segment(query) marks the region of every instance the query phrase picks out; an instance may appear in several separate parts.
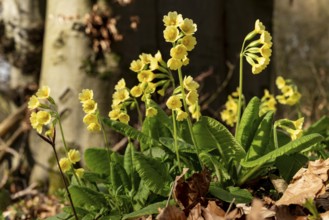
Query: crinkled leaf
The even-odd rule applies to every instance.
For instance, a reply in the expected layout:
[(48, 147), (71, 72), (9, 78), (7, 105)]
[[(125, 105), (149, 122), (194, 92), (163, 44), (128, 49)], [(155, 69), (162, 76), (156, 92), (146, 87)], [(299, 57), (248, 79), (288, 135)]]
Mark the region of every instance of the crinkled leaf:
[(237, 187), (229, 187), (228, 189), (229, 191), (226, 190), (220, 187), (213, 183), (210, 184), (209, 192), (214, 196), (224, 201), (229, 203), (233, 201), (234, 199), (234, 203), (249, 203), (252, 199), (253, 197), (250, 192), (244, 189), (241, 189)]
[(156, 140), (147, 135), (128, 125), (120, 122), (118, 121), (114, 121), (107, 118), (104, 118), (103, 120), (106, 125), (118, 132), (126, 136), (137, 140), (145, 146), (156, 146), (161, 147), (161, 144)]
[(246, 151), (248, 150), (250, 145), (252, 141), (257, 128), (260, 121), (259, 112), (260, 101), (258, 97), (253, 97), (249, 102), (246, 108), (243, 113), (239, 124), (239, 128), (237, 130), (236, 139)]
[(111, 171), (110, 180), (113, 187), (116, 191), (119, 187), (122, 187), (127, 191), (131, 190), (131, 183), (129, 178), (124, 168), (119, 163), (111, 162)]
[(275, 150), (270, 152), (263, 156), (251, 161), (241, 161), (241, 165), (245, 167), (251, 167), (260, 166), (265, 163), (267, 162), (274, 161), (276, 158), (285, 154), (289, 155), (290, 154), (297, 153), (310, 146), (324, 139), (323, 138), (322, 136), (318, 134), (310, 134), (297, 139), (297, 140), (292, 141), (285, 145)]
[(136, 152), (134, 156), (134, 164), (136, 164), (136, 169), (141, 178), (144, 182), (146, 186), (150, 188), (153, 192), (163, 195), (167, 195), (167, 194), (169, 190), (169, 185), (172, 180), (166, 168), (165, 164), (164, 164), (158, 159), (146, 156), (141, 153)]
[[(195, 149), (194, 146), (188, 143), (181, 139), (178, 139), (177, 142), (178, 147), (179, 151), (179, 152), (194, 153), (195, 153)], [(175, 153), (175, 147), (174, 142), (175, 142), (173, 138), (167, 137), (161, 137), (159, 141), (160, 141), (161, 145), (162, 144), (169, 149), (173, 153)]]
[(250, 147), (248, 151), (245, 159), (246, 161), (253, 160), (260, 157), (269, 152), (268, 145), (269, 145), (272, 131), (272, 126), (274, 113), (271, 111), (267, 113), (266, 114), (261, 122), (258, 127), (253, 139)]
[(84, 157), (87, 167), (91, 170), (95, 172), (100, 174), (104, 174), (109, 175), (110, 173), (110, 161), (109, 157), (108, 152), (106, 149), (102, 148), (89, 148), (85, 150)]
[(329, 118), (328, 116), (324, 116), (310, 126), (304, 133), (304, 135), (314, 133), (326, 134), (325, 133), (329, 128)]
[(73, 185), (69, 187), (69, 190), (71, 194), (75, 206), (80, 207), (91, 207), (99, 209), (103, 208), (108, 206), (105, 198), (103, 194), (84, 186)]
[(245, 157), (246, 153), (240, 144), (236, 140), (227, 128), (219, 122), (212, 118), (204, 116), (202, 116), (199, 121), (194, 124), (193, 128), (193, 132), (196, 139), (197, 144), (201, 151), (209, 151), (217, 148), (223, 159), (228, 163), (231, 159), (238, 163), (239, 163), (241, 159)]

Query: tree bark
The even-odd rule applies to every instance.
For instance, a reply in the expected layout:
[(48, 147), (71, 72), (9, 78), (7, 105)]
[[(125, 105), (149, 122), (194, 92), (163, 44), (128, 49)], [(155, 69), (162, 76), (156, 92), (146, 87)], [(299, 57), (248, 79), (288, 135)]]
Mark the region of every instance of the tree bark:
[[(94, 98), (97, 103), (102, 114), (107, 115), (105, 109), (109, 109), (109, 94), (112, 94), (112, 82), (99, 79), (95, 77), (89, 77), (81, 68), (82, 62), (91, 52), (88, 40), (84, 33), (72, 29), (74, 22), (80, 22), (86, 13), (91, 10), (90, 0), (57, 0), (48, 2), (47, 6), (45, 36), (41, 76), (40, 81), (40, 85), (48, 85), (51, 89), (51, 95), (59, 106), (59, 112), (65, 112), (62, 122), (66, 141), (69, 145), (68, 148), (77, 148), (84, 149), (90, 146), (104, 146), (103, 139), (100, 133), (89, 133), (82, 121), (85, 114), (79, 101), (78, 96), (82, 89), (88, 88), (94, 90)], [(43, 166), (35, 166), (31, 178), (32, 182), (44, 179), (48, 172), (42, 167), (49, 167), (48, 159), (52, 154), (52, 148), (43, 142), (35, 135), (31, 135), (31, 145), (34, 158)], [(63, 147), (60, 135), (59, 129), (57, 129), (57, 147)]]

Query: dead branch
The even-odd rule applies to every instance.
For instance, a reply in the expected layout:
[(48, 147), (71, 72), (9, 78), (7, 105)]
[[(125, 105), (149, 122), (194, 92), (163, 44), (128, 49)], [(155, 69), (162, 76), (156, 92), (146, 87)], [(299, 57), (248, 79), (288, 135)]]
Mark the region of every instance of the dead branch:
[(27, 105), (25, 102), (23, 105), (19, 107), (16, 111), (12, 113), (5, 119), (0, 123), (0, 137), (1, 137), (7, 133), (9, 129), (13, 127), (18, 121), (22, 119), (23, 113), (25, 112)]

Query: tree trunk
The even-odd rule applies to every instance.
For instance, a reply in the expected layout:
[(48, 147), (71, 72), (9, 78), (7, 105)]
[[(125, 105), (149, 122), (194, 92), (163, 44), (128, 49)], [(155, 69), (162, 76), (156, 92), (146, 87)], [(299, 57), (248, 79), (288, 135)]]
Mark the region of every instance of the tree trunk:
[(39, 1), (33, 0), (2, 0), (2, 12), (0, 15), (0, 25), (2, 30), (0, 42), (1, 42), (0, 50), (11, 65), (10, 82), (12, 89), (16, 89), (21, 86), (24, 86), (29, 83), (38, 81), (41, 63), (42, 42), (43, 32), (43, 19), (40, 13), (42, 10), (39, 5)]
[[(85, 114), (79, 101), (78, 96), (82, 89), (88, 88), (94, 90), (94, 98), (98, 105), (102, 114), (107, 115), (105, 109), (109, 109), (109, 94), (112, 94), (112, 89), (111, 82), (87, 76), (85, 72), (81, 69), (82, 61), (87, 58), (91, 51), (85, 34), (72, 29), (74, 22), (80, 22), (86, 13), (91, 10), (90, 0), (58, 0), (56, 1), (48, 1), (46, 19), (45, 37), (40, 85), (48, 85), (51, 89), (51, 95), (59, 106), (59, 112), (65, 112), (62, 122), (66, 141), (70, 148), (77, 148), (84, 149), (89, 146), (103, 146), (103, 137), (98, 133), (89, 133), (82, 121)], [(31, 181), (36, 181), (44, 178), (48, 171), (42, 167), (49, 167), (48, 159), (52, 156), (51, 148), (35, 135), (31, 136), (32, 149), (35, 159), (43, 166), (35, 166), (31, 177)], [(57, 128), (57, 147), (63, 147), (59, 130)]]

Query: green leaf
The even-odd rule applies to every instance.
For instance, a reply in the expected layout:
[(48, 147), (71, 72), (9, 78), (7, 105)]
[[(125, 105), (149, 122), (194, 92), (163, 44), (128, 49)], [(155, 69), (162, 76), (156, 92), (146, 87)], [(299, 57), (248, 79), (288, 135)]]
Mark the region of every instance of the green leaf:
[[(178, 147), (179, 151), (179, 152), (194, 153), (195, 153), (195, 149), (194, 146), (188, 143), (181, 139), (178, 139), (177, 142)], [(162, 144), (169, 149), (174, 155), (175, 153), (175, 147), (174, 142), (175, 142), (173, 138), (167, 137), (161, 137), (159, 140), (161, 144)]]
[(201, 152), (200, 154), (200, 158), (203, 163), (211, 170), (214, 170), (217, 177), (217, 180), (218, 182), (223, 184), (224, 183), (231, 178), (226, 168), (222, 163), (221, 165), (219, 158), (209, 153), (205, 152)]
[(268, 145), (269, 145), (272, 132), (273, 122), (274, 113), (271, 110), (269, 113), (268, 111), (259, 125), (246, 156), (245, 161), (253, 160), (258, 158), (269, 152)]
[(281, 176), (286, 182), (289, 182), (299, 169), (303, 167), (307, 162), (309, 158), (301, 154), (293, 154), (291, 155), (283, 155), (277, 158), (276, 159), (275, 163), (277, 168), (278, 168)]
[[(157, 119), (156, 120), (161, 123), (161, 127), (165, 127), (166, 128), (173, 134), (173, 126), (172, 121), (164, 111), (157, 103), (152, 100), (149, 100), (148, 106), (157, 109), (157, 115), (151, 118)], [(162, 136), (164, 136), (163, 134)]]
[(139, 187), (136, 193), (133, 197), (133, 208), (135, 211), (144, 208), (148, 198), (151, 193), (148, 187), (145, 187), (144, 182), (145, 181), (141, 180), (139, 186), (137, 187)]
[(124, 168), (126, 172), (130, 179), (130, 181), (134, 190), (138, 188), (138, 185), (140, 181), (140, 179), (137, 172), (136, 171), (135, 165), (133, 161), (134, 155), (136, 151), (135, 146), (132, 144), (134, 143), (129, 142), (126, 148), (124, 156)]
[(119, 163), (111, 162), (111, 175), (110, 175), (112, 186), (113, 186), (115, 191), (120, 187), (122, 187), (127, 191), (131, 190), (131, 183), (129, 178), (124, 168)]
[(252, 199), (253, 197), (250, 192), (244, 189), (241, 189), (237, 187), (228, 187), (229, 191), (226, 190), (220, 187), (213, 183), (211, 183), (209, 189), (210, 194), (226, 202), (231, 203), (234, 199), (234, 203), (249, 203)]
[(114, 130), (126, 136), (137, 140), (145, 146), (156, 146), (161, 147), (161, 144), (156, 140), (147, 135), (128, 125), (120, 122), (118, 121), (114, 121), (107, 118), (104, 118), (103, 120), (105, 124)]
[(102, 148), (89, 148), (85, 150), (84, 157), (87, 167), (92, 171), (96, 172), (96, 173), (109, 175), (110, 173), (110, 161), (109, 157), (108, 152), (106, 149)]
[(103, 194), (86, 187), (82, 186), (75, 185), (71, 185), (69, 188), (70, 194), (71, 192), (72, 200), (74, 201), (74, 205), (78, 207), (84, 207), (89, 208), (87, 207), (92, 207), (92, 209), (100, 209), (104, 207), (108, 207), (107, 202)]
[(199, 121), (194, 124), (193, 128), (193, 132), (196, 139), (197, 144), (201, 151), (209, 151), (217, 148), (223, 159), (227, 164), (232, 158), (235, 162), (239, 163), (241, 159), (245, 157), (246, 153), (242, 147), (227, 129), (224, 125), (212, 118), (204, 116), (202, 116)]
[(258, 97), (253, 97), (249, 102), (245, 110), (244, 111), (239, 124), (239, 128), (237, 130), (236, 139), (246, 151), (248, 150), (250, 145), (252, 141), (259, 122), (260, 121), (259, 112), (260, 101)]
[(304, 135), (314, 133), (319, 133), (324, 135), (325, 133), (329, 128), (329, 118), (328, 116), (324, 116), (310, 126), (304, 133)]
[(274, 161), (276, 158), (285, 154), (289, 155), (290, 154), (297, 153), (310, 146), (324, 139), (323, 138), (322, 136), (318, 134), (311, 134), (309, 135), (303, 136), (300, 138), (296, 140), (292, 141), (285, 145), (275, 150), (270, 152), (263, 156), (251, 161), (241, 161), (241, 165), (245, 167), (250, 167), (261, 166), (261, 165), (271, 161)]
[[(158, 209), (160, 208), (164, 208), (166, 206), (167, 202), (167, 200), (164, 201), (155, 203), (149, 205), (142, 209), (128, 214), (124, 215), (122, 219), (124, 220), (127, 219), (135, 219), (142, 216), (156, 214), (158, 213)], [(173, 205), (174, 203), (173, 199), (172, 201), (171, 199), (170, 204)]]
[(169, 185), (172, 180), (164, 164), (158, 159), (150, 157), (148, 157), (140, 153), (136, 152), (134, 156), (134, 164), (136, 164), (136, 169), (141, 178), (144, 182), (146, 186), (150, 188), (155, 193), (163, 195), (167, 195), (167, 194), (169, 190)]

